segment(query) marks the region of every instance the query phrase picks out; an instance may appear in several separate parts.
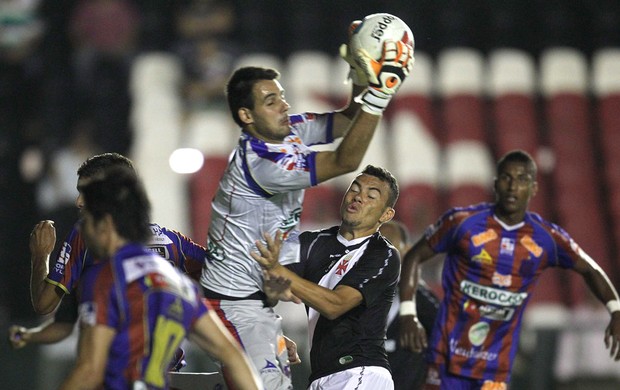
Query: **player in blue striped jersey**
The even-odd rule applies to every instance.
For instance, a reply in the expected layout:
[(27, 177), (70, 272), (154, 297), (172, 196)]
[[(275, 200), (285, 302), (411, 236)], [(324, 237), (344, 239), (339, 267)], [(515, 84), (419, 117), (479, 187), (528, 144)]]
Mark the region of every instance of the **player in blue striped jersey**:
[(510, 380), (512, 367), (518, 347), (523, 314), (537, 280), (541, 273), (549, 267), (559, 267), (575, 271), (581, 275), (592, 292), (610, 311), (611, 319), (604, 338), (613, 358), (620, 361), (620, 303), (617, 292), (602, 268), (596, 264), (562, 228), (527, 210), (530, 199), (537, 192), (536, 164), (528, 153), (518, 150), (508, 153), (498, 161), (495, 182), (496, 202), (455, 208), (445, 213), (405, 255), (400, 287), (402, 339), (409, 348), (419, 351), (427, 345), (426, 336), (419, 322), (412, 297), (416, 289), (419, 266), (437, 253), (447, 253), (442, 274), (442, 283), (445, 294), (432, 332), (428, 341), (430, 366), (425, 389), (507, 389)]
[(126, 167), (116, 167), (105, 171), (105, 177), (96, 178), (79, 187), (84, 198), (80, 228), (87, 246), (95, 258), (104, 259), (85, 270), (79, 285), (80, 339), (78, 358), (76, 364), (63, 383), (60, 389), (96, 389), (102, 386), (108, 389), (166, 389), (168, 380), (167, 367), (182, 340), (188, 336), (202, 348), (224, 363), (229, 371), (235, 387), (241, 389), (263, 389), (257, 373), (236, 341), (226, 330), (215, 313), (203, 302), (198, 285), (180, 271), (144, 245), (151, 235), (150, 223), (150, 203), (141, 183), (133, 170)]

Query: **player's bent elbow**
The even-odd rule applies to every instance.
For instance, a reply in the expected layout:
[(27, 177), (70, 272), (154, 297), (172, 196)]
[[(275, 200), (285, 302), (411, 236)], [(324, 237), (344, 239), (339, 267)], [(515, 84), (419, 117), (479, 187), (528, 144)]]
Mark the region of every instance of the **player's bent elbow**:
[(41, 315), (46, 315), (50, 314), (54, 311), (55, 307), (50, 301), (50, 303), (46, 303), (39, 301), (33, 301), (33, 308), (36, 314)]
[(335, 306), (331, 306), (320, 312), (322, 316), (323, 316), (330, 320), (334, 320), (338, 318), (344, 314), (344, 313), (349, 310), (344, 310), (343, 308)]

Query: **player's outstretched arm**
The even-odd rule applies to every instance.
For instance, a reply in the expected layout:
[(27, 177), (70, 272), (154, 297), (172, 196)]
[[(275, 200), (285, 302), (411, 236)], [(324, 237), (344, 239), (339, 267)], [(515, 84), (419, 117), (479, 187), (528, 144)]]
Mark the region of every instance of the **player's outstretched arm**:
[(45, 281), (49, 271), (49, 259), (55, 245), (56, 239), (56, 232), (53, 221), (46, 220), (38, 223), (31, 232), (29, 245), (31, 254), (31, 281), (30, 285), (32, 305), (36, 313), (42, 315), (51, 313), (58, 305), (61, 299), (56, 290), (55, 286)]
[[(413, 50), (411, 46), (402, 42), (386, 41), (384, 44), (383, 57), (378, 61), (371, 58), (363, 49), (355, 53), (357, 65), (368, 75), (369, 85), (357, 100), (361, 105), (361, 109), (356, 115), (350, 124), (342, 141), (334, 151), (324, 151), (316, 154), (316, 169), (318, 182), (322, 182), (335, 177), (355, 171), (361, 163), (371, 141), (382, 114), (392, 97), (400, 87), (409, 73), (413, 62), (412, 54)], [(334, 129), (342, 127), (341, 118), (334, 118)]]
[(237, 388), (241, 390), (251, 390), (263, 388), (260, 378), (255, 368), (241, 348), (238, 343), (226, 329), (221, 321), (213, 311), (209, 311), (197, 320), (190, 334), (189, 338), (200, 347), (222, 362), (235, 386)]
[(255, 242), (259, 252), (251, 252), (251, 256), (273, 277), (282, 277), (291, 281), (290, 287), (293, 294), (299, 298), (307, 305), (318, 311), (321, 315), (331, 320), (338, 318), (343, 314), (362, 303), (363, 298), (361, 293), (357, 289), (343, 285), (338, 286), (333, 290), (322, 287), (299, 276), (280, 264), (278, 260), (280, 250), (282, 243), (281, 234), (279, 231), (273, 239), (267, 232), (263, 236), (267, 245), (265, 245), (260, 241)]
[(16, 325), (11, 326), (9, 330), (9, 341), (14, 349), (19, 349), (24, 347), (29, 344), (50, 344), (58, 342), (65, 339), (72, 333), (74, 324), (73, 323), (55, 322), (51, 320), (35, 328), (27, 328)]
[(591, 291), (609, 310), (611, 317), (610, 322), (605, 333), (605, 346), (610, 349), (610, 355), (615, 361), (620, 361), (620, 299), (617, 291), (614, 287), (604, 270), (592, 259), (585, 252), (581, 251), (579, 260), (575, 264), (575, 271), (581, 274)]
[(425, 261), (431, 258), (435, 253), (423, 236), (406, 253), (403, 259), (399, 284), (400, 308), (399, 314), (400, 326), (400, 342), (403, 347), (415, 352), (420, 352), (427, 347), (427, 336), (424, 328), (418, 318), (417, 313), (415, 297), (420, 281), (420, 265)]

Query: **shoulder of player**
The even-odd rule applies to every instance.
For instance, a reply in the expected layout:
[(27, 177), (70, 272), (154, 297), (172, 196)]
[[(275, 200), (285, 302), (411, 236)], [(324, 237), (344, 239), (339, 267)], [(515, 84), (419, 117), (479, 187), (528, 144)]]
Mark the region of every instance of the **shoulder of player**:
[(528, 212), (526, 215), (526, 220), (532, 225), (534, 229), (539, 229), (545, 232), (550, 238), (556, 242), (563, 242), (570, 245), (574, 242), (569, 234), (565, 229), (558, 225), (541, 217), (538, 213)]
[(314, 230), (310, 230), (304, 231), (299, 235), (299, 239), (304, 242), (313, 241), (316, 239), (335, 239), (338, 233), (339, 226), (333, 226), (329, 228), (327, 228)]

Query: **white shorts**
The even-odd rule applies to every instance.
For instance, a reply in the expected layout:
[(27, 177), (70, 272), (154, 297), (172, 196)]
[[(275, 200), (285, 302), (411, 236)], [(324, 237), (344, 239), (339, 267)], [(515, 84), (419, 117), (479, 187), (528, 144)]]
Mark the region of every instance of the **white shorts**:
[(313, 381), (308, 388), (310, 390), (394, 390), (394, 383), (390, 373), (385, 367), (371, 366), (360, 366), (319, 378)]
[(281, 324), (282, 318), (275, 313), (273, 309), (263, 307), (263, 302), (258, 300), (241, 300), (235, 301), (221, 300), (218, 314), (224, 323), (234, 336), (241, 341), (242, 346), (253, 363), (260, 375), (266, 390), (292, 390), (291, 372)]

